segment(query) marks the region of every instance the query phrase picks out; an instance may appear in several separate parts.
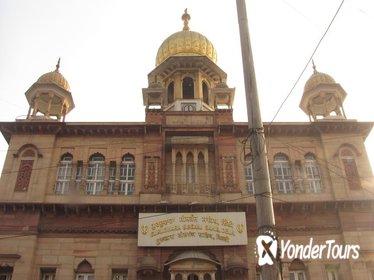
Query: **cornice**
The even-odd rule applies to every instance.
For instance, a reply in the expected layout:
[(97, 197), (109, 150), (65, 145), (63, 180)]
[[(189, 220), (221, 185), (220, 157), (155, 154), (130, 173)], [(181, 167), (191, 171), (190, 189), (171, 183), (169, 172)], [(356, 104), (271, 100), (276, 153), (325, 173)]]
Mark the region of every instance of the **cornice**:
[[(34, 121), (17, 121), (15, 122), (0, 122), (0, 130), (8, 143), (12, 134), (18, 134), (50, 135), (65, 136), (85, 136), (108, 137), (112, 136), (125, 137), (134, 137), (143, 136), (152, 132), (160, 133), (164, 129), (170, 129), (171, 128), (160, 123), (155, 124), (151, 123), (139, 122), (134, 123), (130, 122), (56, 122), (42, 121), (38, 122)], [(264, 123), (264, 132), (266, 137), (273, 136), (318, 136), (322, 134), (343, 133), (356, 133), (362, 135), (365, 139), (372, 129), (374, 122), (360, 122), (347, 120), (345, 121), (323, 121), (310, 123), (308, 122), (296, 122), (268, 123)], [(217, 129), (218, 133), (229, 134), (238, 137), (244, 136), (248, 134), (248, 124), (241, 122), (234, 122), (230, 123), (221, 123), (210, 125), (209, 129)], [(194, 129), (204, 129), (198, 126)], [(192, 129), (191, 125), (185, 128)]]

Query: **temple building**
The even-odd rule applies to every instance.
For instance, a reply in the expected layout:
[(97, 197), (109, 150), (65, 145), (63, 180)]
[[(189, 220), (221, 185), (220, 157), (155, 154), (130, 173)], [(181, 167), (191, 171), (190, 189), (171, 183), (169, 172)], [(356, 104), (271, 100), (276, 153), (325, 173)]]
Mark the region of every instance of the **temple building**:
[[(218, 66), (216, 49), (206, 36), (189, 29), (190, 16), (186, 10), (182, 17), (183, 29), (167, 37), (158, 49), (155, 68), (148, 74), (148, 85), (141, 90), (146, 114), (144, 122), (66, 122), (69, 112), (74, 109), (73, 93), (58, 62), (54, 71), (42, 75), (25, 93), (29, 105), (27, 117), (13, 122), (0, 122), (0, 130), (9, 146), (0, 181), (0, 280), (38, 279), (75, 280), (111, 279), (208, 280), (261, 279), (261, 267), (258, 263), (260, 249), (256, 247), (257, 230), (253, 168), (247, 123), (233, 122), (235, 88), (228, 85), (226, 72)], [(285, 280), (374, 280), (374, 180), (364, 143), (373, 126), (374, 122), (362, 122), (346, 117), (343, 105), (347, 93), (330, 75), (319, 72), (314, 66), (314, 72), (305, 84), (300, 107), (309, 118), (309, 122), (277, 122), (264, 124), (279, 246), (283, 245), (326, 246), (325, 250), (312, 258), (306, 253), (278, 252), (281, 263), (280, 269)]]

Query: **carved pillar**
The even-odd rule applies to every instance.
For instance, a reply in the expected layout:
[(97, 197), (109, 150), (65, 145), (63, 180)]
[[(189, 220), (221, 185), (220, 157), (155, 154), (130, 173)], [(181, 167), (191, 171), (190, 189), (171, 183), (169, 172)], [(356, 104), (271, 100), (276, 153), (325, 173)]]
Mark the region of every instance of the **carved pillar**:
[(72, 187), (75, 186), (76, 186), (76, 182), (75, 179), (77, 171), (77, 163), (75, 163), (73, 162), (72, 164), (70, 180), (69, 181), (69, 191), (72, 191)]
[(51, 106), (53, 98), (53, 93), (49, 93), (48, 96), (49, 97), (47, 109), (46, 114), (47, 117), (51, 116), (50, 115)]
[(110, 168), (110, 164), (106, 163), (104, 163), (104, 178), (103, 187), (102, 191), (104, 192), (105, 190), (107, 194), (109, 190), (109, 182)]
[(85, 160), (82, 165), (81, 181), (80, 182), (79, 189), (79, 193), (86, 193), (87, 185), (87, 168), (88, 164)]
[(36, 116), (37, 110), (38, 112), (38, 108), (39, 96), (41, 94), (37, 94), (34, 98), (33, 105), (33, 111), (32, 116)]
[(31, 113), (32, 108), (32, 104), (30, 104), (29, 109), (27, 114), (27, 118), (29, 118)]
[(114, 185), (113, 194), (118, 194), (120, 189), (121, 179), (120, 181), (121, 169), (122, 161), (117, 165), (116, 166), (116, 172), (115, 181)]

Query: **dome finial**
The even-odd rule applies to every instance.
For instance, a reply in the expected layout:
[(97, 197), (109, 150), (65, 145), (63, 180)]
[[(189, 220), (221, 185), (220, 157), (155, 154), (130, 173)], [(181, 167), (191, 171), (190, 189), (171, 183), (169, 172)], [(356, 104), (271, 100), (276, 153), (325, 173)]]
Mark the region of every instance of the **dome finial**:
[(60, 64), (60, 58), (59, 56), (58, 63), (57, 61), (55, 72), (59, 72)]
[(188, 25), (189, 23), (189, 19), (190, 21), (191, 17), (187, 12), (187, 7), (184, 11), (184, 14), (182, 16), (182, 20), (184, 21), (184, 25), (183, 30), (185, 31), (189, 31), (190, 29)]
[(312, 62), (314, 73), (314, 74), (318, 72), (316, 69), (316, 66), (313, 59), (312, 58)]

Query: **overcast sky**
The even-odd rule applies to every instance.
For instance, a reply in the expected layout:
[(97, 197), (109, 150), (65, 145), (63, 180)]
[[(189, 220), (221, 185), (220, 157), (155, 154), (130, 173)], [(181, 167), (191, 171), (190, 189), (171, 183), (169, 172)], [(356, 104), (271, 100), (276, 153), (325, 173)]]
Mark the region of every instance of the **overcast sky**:
[[(60, 71), (69, 82), (75, 103), (75, 109), (67, 116), (66, 121), (144, 121), (144, 108), (142, 102), (142, 88), (147, 86), (147, 74), (154, 69), (157, 50), (163, 40), (173, 33), (182, 30), (181, 16), (186, 7), (191, 15), (190, 28), (205, 35), (215, 46), (218, 56), (218, 64), (228, 75), (228, 85), (236, 88), (234, 107), (234, 121), (246, 121), (246, 111), (236, 5), (234, 0), (138, 0), (134, 1), (112, 0), (0, 0), (0, 121), (12, 121), (27, 114), (28, 106), (24, 93), (42, 74), (54, 70), (57, 59), (61, 57)], [(270, 121), (289, 92), (342, 0), (247, 0), (247, 8), (263, 122)], [(346, 0), (332, 27), (322, 43), (314, 58), (318, 71), (330, 74), (344, 88), (348, 95), (344, 103), (344, 108), (348, 118), (360, 121), (374, 121), (374, 85), (373, 81), (374, 53), (374, 0)], [(299, 107), (304, 85), (313, 72), (310, 65), (281, 111), (275, 121), (306, 122), (308, 118)], [(365, 142), (373, 167), (374, 159), (374, 130)], [(8, 147), (6, 141), (1, 136), (0, 145), (0, 170)]]

